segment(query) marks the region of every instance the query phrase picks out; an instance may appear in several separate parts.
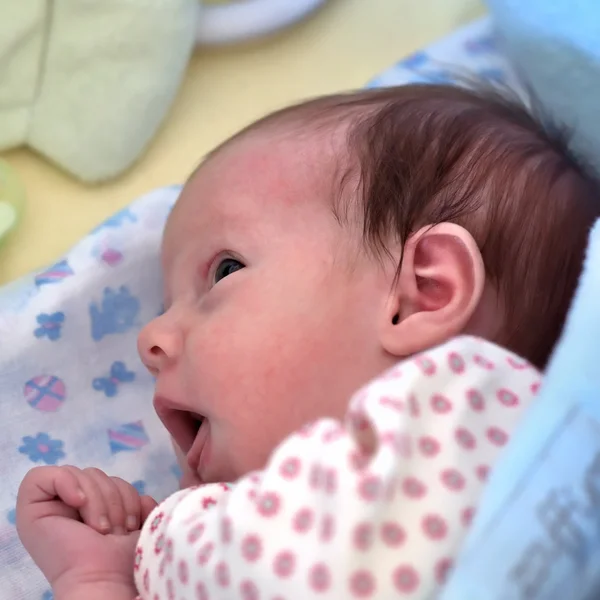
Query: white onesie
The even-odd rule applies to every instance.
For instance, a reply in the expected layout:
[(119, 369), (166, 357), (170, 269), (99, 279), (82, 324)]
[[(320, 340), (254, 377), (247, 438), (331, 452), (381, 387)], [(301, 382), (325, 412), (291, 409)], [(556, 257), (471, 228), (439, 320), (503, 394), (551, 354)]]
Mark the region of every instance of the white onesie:
[(136, 553), (135, 576), (140, 597), (146, 600), (207, 600), (237, 598), (245, 600), (304, 600), (308, 598), (431, 598), (444, 581), (472, 519), (489, 472), (540, 385), (540, 374), (525, 361), (489, 342), (463, 336), (397, 365), (353, 396), (344, 422), (323, 418), (287, 438), (274, 451), (265, 469), (245, 476), (233, 485), (213, 484), (179, 491), (156, 508), (144, 525)]

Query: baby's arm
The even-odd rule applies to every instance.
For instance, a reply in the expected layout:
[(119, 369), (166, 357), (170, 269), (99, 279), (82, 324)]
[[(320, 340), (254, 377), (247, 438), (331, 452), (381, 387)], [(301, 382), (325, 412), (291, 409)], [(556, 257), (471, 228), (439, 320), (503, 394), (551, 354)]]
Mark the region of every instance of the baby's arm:
[(143, 529), (138, 546), (135, 577), (142, 598), (190, 595), (198, 598), (263, 597), (308, 598), (316, 594), (323, 598), (369, 597), (372, 593), (380, 597), (429, 597), (443, 581), (474, 512), (488, 472), (537, 388), (540, 374), (520, 359), (489, 343), (472, 338), (460, 338), (399, 365), (354, 396), (344, 423), (324, 419), (287, 438), (274, 452), (265, 470), (243, 478), (229, 491), (215, 485), (182, 491), (154, 510)]

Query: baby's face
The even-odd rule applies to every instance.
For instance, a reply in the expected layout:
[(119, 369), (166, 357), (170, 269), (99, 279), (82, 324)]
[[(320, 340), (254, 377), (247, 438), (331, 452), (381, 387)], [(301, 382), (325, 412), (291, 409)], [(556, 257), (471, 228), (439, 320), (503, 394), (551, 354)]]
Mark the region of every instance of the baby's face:
[(392, 360), (377, 343), (379, 309), (393, 276), (360, 251), (360, 244), (334, 218), (332, 208), (334, 153), (313, 140), (295, 141), (284, 137), (250, 134), (227, 146), (200, 168), (185, 188), (171, 216), (164, 236), (163, 259), (166, 312), (143, 329), (139, 343), (141, 357), (157, 379), (155, 401), (158, 414), (203, 482), (231, 480), (264, 465), (271, 451), (284, 437), (307, 422), (326, 416), (341, 418), (353, 391), (390, 365)]

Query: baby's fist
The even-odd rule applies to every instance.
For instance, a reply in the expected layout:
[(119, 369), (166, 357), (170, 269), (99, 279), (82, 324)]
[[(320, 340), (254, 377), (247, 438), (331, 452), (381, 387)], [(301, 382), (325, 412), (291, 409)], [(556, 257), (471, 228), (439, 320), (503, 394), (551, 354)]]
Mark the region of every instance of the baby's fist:
[(55, 467), (37, 467), (28, 472), (20, 486), (17, 502), (17, 529), (22, 542), (51, 584), (68, 572), (85, 578), (87, 572), (113, 574), (118, 572), (130, 577), (135, 543), (139, 529), (156, 504), (152, 498), (140, 495), (134, 487), (118, 477), (110, 477), (100, 470), (92, 468), (82, 470), (72, 466)]
[(28, 472), (20, 487), (17, 504), (17, 512), (18, 526), (25, 524), (19, 516), (30, 522), (51, 515), (80, 520), (100, 533), (124, 534), (128, 531), (137, 531), (156, 504), (150, 497), (140, 496), (136, 489), (121, 478), (108, 476), (101, 470), (94, 468), (81, 469), (71, 466), (60, 467), (37, 467)]

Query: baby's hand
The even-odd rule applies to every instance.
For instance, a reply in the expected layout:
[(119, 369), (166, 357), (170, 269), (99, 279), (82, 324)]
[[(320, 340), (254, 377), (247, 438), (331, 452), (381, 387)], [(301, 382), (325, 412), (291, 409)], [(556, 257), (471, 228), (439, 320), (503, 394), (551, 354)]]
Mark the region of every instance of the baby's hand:
[(55, 590), (57, 586), (73, 588), (81, 583), (92, 584), (91, 580), (133, 586), (133, 555), (140, 527), (157, 503), (149, 496), (140, 496), (135, 488), (120, 478), (108, 476), (98, 469), (80, 469), (71, 466), (34, 468), (25, 477), (20, 487), (17, 502), (17, 529), (23, 544)]

